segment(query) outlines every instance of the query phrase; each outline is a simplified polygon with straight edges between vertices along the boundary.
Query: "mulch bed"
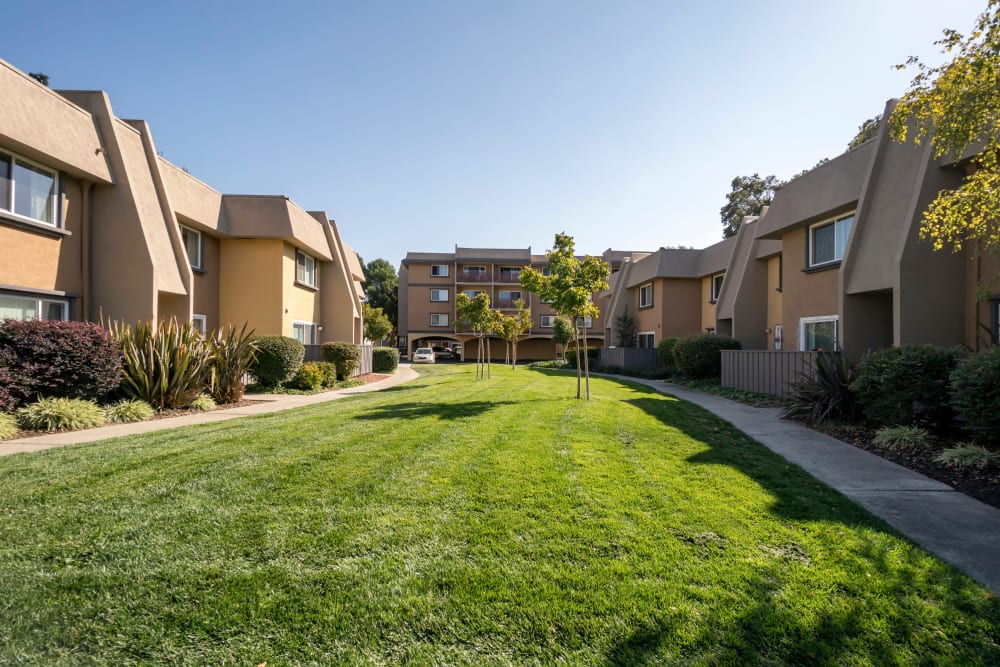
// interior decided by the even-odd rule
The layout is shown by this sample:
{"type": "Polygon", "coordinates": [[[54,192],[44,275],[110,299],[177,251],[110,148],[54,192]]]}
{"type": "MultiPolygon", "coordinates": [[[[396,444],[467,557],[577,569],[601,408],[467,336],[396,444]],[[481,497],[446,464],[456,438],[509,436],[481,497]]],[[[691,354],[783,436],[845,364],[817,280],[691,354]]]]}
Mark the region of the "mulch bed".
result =
{"type": "Polygon", "coordinates": [[[856,426],[834,425],[821,425],[813,428],[914,471],[946,484],[957,490],[994,507],[1000,508],[1000,470],[996,466],[979,469],[971,467],[960,468],[934,461],[934,457],[944,448],[959,444],[959,439],[942,439],[937,446],[929,449],[907,448],[886,449],[872,444],[875,433],[874,429],[856,426]]]}

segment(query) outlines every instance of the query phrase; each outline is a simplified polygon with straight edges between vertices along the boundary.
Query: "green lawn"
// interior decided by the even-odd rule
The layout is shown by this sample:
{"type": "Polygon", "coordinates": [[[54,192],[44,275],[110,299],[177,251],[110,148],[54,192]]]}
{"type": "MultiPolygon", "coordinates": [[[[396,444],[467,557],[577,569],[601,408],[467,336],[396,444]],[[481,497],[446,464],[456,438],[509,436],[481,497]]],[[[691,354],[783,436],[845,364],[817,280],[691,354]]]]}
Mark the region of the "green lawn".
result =
{"type": "Polygon", "coordinates": [[[564,373],[494,368],[493,380],[476,383],[471,364],[421,368],[421,380],[388,390],[300,410],[0,459],[0,664],[400,664],[827,664],[831,665],[1000,664],[1000,606],[988,591],[892,532],[884,524],[706,412],[638,386],[594,379],[590,404],[574,400],[575,378],[564,373]]]}

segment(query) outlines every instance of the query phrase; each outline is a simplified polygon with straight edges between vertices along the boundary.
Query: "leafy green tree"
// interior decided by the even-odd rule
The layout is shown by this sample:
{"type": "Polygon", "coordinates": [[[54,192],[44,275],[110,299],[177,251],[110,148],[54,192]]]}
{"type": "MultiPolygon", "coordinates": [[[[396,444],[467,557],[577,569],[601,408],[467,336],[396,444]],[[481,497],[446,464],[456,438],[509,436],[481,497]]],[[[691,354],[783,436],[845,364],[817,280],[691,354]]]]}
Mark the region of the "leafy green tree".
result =
{"type": "MultiPolygon", "coordinates": [[[[546,254],[549,262],[547,275],[528,267],[520,273],[520,283],[527,291],[539,294],[542,299],[551,302],[553,309],[560,315],[571,318],[574,324],[578,318],[599,317],[599,310],[592,300],[594,292],[607,288],[610,266],[599,258],[587,256],[580,260],[574,254],[575,244],[572,236],[561,233],[555,235],[555,247],[546,254]]],[[[577,399],[581,398],[581,356],[583,356],[583,375],[586,379],[586,399],[590,400],[589,381],[589,355],[577,353],[577,399]]],[[[582,327],[583,347],[587,348],[586,327],[582,327]]]]}
{"type": "Polygon", "coordinates": [[[899,69],[913,68],[916,72],[909,88],[891,114],[889,124],[891,136],[900,143],[911,139],[919,145],[928,140],[935,158],[947,156],[957,160],[974,148],[967,175],[958,189],[940,191],[922,216],[920,236],[932,242],[935,249],[950,248],[956,252],[969,244],[977,254],[1000,252],[1000,66],[1000,0],[990,0],[968,36],[950,28],[943,31],[943,38],[935,42],[952,60],[941,65],[932,67],[911,56],[899,69]]]}
{"type": "Polygon", "coordinates": [[[864,121],[859,127],[856,136],[848,143],[848,150],[853,149],[870,140],[876,137],[882,118],[882,114],[877,115],[864,121]]]}
{"type": "Polygon", "coordinates": [[[517,309],[512,316],[499,311],[496,312],[496,323],[497,333],[507,342],[507,361],[516,371],[517,355],[517,346],[520,336],[530,330],[532,322],[530,308],[526,308],[523,300],[519,299],[515,302],[517,309]]]}
{"type": "Polygon", "coordinates": [[[477,339],[476,379],[491,378],[491,367],[489,337],[497,330],[497,312],[492,310],[490,298],[486,292],[479,292],[474,299],[463,293],[458,294],[456,300],[456,327],[461,325],[471,327],[477,339]]]}
{"type": "Polygon", "coordinates": [[[375,307],[368,303],[362,303],[362,309],[364,332],[364,337],[377,343],[390,336],[393,330],[392,323],[380,307],[375,307]]]}
{"type": "Polygon", "coordinates": [[[622,347],[634,347],[636,342],[635,337],[637,332],[635,318],[629,315],[627,304],[622,314],[615,319],[616,334],[618,339],[618,345],[622,347]]]}
{"type": "Polygon", "coordinates": [[[760,215],[764,207],[770,205],[774,196],[774,190],[783,183],[773,174],[762,178],[757,172],[750,176],[736,176],[731,183],[731,192],[726,196],[727,202],[720,210],[724,238],[735,236],[744,217],[760,215]]]}
{"type": "Polygon", "coordinates": [[[365,290],[367,301],[373,307],[382,309],[383,313],[389,319],[394,330],[398,328],[398,278],[395,268],[387,260],[379,258],[366,264],[363,268],[365,279],[365,290]]]}

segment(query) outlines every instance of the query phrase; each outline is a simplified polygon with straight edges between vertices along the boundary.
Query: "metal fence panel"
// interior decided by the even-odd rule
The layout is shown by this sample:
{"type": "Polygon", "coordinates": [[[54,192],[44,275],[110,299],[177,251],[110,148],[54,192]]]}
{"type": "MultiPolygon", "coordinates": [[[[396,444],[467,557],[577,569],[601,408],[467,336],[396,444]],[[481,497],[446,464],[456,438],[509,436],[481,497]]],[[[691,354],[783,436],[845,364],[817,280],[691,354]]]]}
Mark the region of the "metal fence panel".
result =
{"type": "Polygon", "coordinates": [[[813,352],[754,350],[723,350],[722,356],[721,386],[754,392],[781,396],[790,395],[793,383],[797,381],[803,376],[815,377],[815,360],[818,353],[813,352]]]}
{"type": "Polygon", "coordinates": [[[605,366],[616,366],[621,368],[650,369],[659,367],[659,361],[656,349],[615,347],[617,348],[602,348],[600,354],[600,363],[605,366]]]}

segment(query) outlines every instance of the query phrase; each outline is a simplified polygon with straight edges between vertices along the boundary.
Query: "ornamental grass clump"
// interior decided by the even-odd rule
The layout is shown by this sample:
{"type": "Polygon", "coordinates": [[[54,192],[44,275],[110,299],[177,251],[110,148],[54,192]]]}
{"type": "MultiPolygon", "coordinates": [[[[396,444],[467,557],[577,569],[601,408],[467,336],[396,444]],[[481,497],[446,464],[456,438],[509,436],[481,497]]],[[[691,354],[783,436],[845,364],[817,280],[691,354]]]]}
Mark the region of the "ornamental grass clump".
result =
{"type": "Polygon", "coordinates": [[[19,431],[18,423],[14,415],[8,414],[0,413],[0,440],[11,438],[19,431]]]}
{"type": "Polygon", "coordinates": [[[28,430],[47,431],[61,431],[85,429],[102,425],[106,421],[104,411],[94,402],[81,399],[61,398],[43,398],[16,411],[17,421],[21,427],[28,430]]]}
{"type": "Polygon", "coordinates": [[[788,405],[780,415],[784,418],[795,419],[811,424],[816,424],[826,421],[852,421],[857,413],[857,402],[851,388],[855,372],[843,353],[820,351],[815,358],[814,374],[800,374],[799,379],[792,383],[792,390],[788,405]]]}
{"type": "Polygon", "coordinates": [[[119,342],[124,360],[123,379],[120,389],[127,396],[145,401],[157,409],[173,409],[186,407],[201,392],[212,385],[214,355],[212,343],[188,323],[180,324],[174,319],[155,327],[150,323],[138,323],[132,327],[115,322],[111,329],[112,336],[119,342]]]}
{"type": "Polygon", "coordinates": [[[129,423],[146,421],[153,418],[156,414],[154,409],[147,402],[137,399],[123,400],[104,407],[104,411],[107,421],[115,423],[129,423]]]}
{"type": "Polygon", "coordinates": [[[197,395],[188,406],[189,410],[197,412],[214,410],[217,406],[212,397],[207,394],[202,393],[197,395]]]}
{"type": "Polygon", "coordinates": [[[213,363],[214,381],[211,388],[212,397],[217,403],[226,404],[240,402],[244,393],[244,377],[256,361],[257,349],[257,341],[254,337],[253,330],[248,331],[245,323],[240,331],[230,328],[227,334],[214,340],[213,345],[213,363]]]}
{"type": "Polygon", "coordinates": [[[1000,463],[1000,453],[992,451],[982,446],[973,444],[964,444],[944,450],[935,457],[935,461],[956,467],[973,467],[981,469],[994,464],[1000,463]]]}
{"type": "Polygon", "coordinates": [[[926,429],[916,426],[896,426],[894,427],[884,427],[879,429],[873,439],[873,444],[889,449],[904,448],[926,448],[931,446],[934,441],[933,437],[926,429]]]}

